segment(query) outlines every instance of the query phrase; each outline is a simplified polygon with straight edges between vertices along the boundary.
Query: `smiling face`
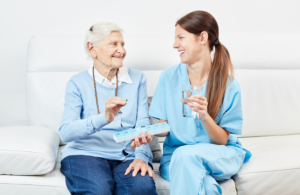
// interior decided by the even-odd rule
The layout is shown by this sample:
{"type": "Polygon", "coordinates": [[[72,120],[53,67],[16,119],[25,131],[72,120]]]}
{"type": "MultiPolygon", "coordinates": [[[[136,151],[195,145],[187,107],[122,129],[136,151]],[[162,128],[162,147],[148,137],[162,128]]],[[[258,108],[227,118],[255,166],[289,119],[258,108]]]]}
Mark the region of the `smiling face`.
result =
{"type": "Polygon", "coordinates": [[[178,52],[180,52],[181,63],[185,63],[190,65],[193,64],[201,59],[201,52],[203,49],[203,47],[207,41],[207,38],[206,41],[203,38],[202,40],[203,34],[202,32],[199,36],[197,36],[192,33],[190,33],[184,29],[179,25],[176,25],[175,32],[175,41],[173,45],[173,48],[178,50],[178,52]]]}
{"type": "MultiPolygon", "coordinates": [[[[119,68],[123,66],[123,61],[126,55],[126,51],[124,47],[125,44],[121,33],[117,31],[114,31],[109,34],[111,35],[106,36],[103,41],[100,42],[97,46],[93,46],[93,48],[91,48],[92,52],[92,54],[90,51],[90,53],[94,59],[94,63],[99,63],[109,68],[119,68]]],[[[89,44],[88,47],[89,49],[89,44]]]]}

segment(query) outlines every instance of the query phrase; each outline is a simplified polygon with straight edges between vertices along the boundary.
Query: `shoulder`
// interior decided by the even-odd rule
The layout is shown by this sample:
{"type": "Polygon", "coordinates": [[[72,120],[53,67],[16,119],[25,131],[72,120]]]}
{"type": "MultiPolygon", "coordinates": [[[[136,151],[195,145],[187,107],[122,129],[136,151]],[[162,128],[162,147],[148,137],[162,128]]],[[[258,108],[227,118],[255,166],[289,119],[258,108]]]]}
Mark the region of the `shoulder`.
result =
{"type": "Polygon", "coordinates": [[[130,77],[130,78],[133,82],[134,84],[134,81],[145,82],[147,79],[146,75],[141,71],[135,69],[129,68],[128,69],[128,73],[130,77]]]}
{"type": "Polygon", "coordinates": [[[86,71],[80,72],[72,76],[69,81],[72,81],[76,83],[79,82],[83,82],[81,81],[86,80],[90,77],[91,77],[88,72],[87,69],[86,71]]]}
{"type": "Polygon", "coordinates": [[[74,87],[79,88],[79,86],[83,85],[92,78],[89,78],[90,76],[88,72],[89,71],[84,71],[79,73],[78,73],[72,76],[67,83],[67,88],[72,88],[74,87]]]}
{"type": "Polygon", "coordinates": [[[178,76],[181,72],[182,70],[182,66],[185,66],[185,64],[181,63],[180,64],[172,66],[166,69],[161,73],[160,78],[161,80],[165,79],[169,79],[173,77],[178,78],[178,76]]]}
{"type": "Polygon", "coordinates": [[[226,110],[235,102],[238,101],[238,102],[241,101],[241,91],[239,83],[234,78],[230,77],[228,80],[228,82],[225,93],[223,101],[223,105],[226,110]]]}
{"type": "Polygon", "coordinates": [[[241,89],[240,90],[240,86],[237,80],[230,76],[229,76],[227,84],[226,91],[225,93],[235,94],[236,93],[240,93],[241,89]]]}

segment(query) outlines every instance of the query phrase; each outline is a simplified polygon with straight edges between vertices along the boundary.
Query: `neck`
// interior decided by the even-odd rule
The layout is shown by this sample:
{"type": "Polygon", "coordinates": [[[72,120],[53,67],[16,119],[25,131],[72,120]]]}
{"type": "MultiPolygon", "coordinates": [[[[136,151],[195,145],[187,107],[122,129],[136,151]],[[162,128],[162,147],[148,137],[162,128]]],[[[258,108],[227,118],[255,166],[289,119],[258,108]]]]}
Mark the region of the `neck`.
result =
{"type": "Polygon", "coordinates": [[[95,68],[99,74],[100,74],[104,77],[106,78],[110,81],[112,81],[112,79],[116,76],[118,68],[109,67],[102,64],[96,61],[94,61],[94,64],[95,68]]]}
{"type": "Polygon", "coordinates": [[[187,66],[188,75],[190,80],[191,85],[198,85],[202,86],[208,78],[208,77],[211,67],[212,62],[211,61],[210,55],[207,55],[209,56],[205,58],[201,57],[202,58],[198,61],[192,64],[188,65],[187,66]]]}

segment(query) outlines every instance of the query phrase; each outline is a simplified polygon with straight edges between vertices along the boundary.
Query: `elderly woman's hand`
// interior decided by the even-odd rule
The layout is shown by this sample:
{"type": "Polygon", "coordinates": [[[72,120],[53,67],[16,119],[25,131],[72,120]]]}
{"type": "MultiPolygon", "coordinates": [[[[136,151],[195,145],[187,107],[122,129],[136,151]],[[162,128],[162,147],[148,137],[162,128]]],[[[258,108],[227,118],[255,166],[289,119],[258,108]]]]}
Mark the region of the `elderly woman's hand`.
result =
{"type": "Polygon", "coordinates": [[[155,180],[155,174],[151,167],[147,164],[146,163],[144,160],[139,159],[135,159],[129,166],[126,171],[125,174],[126,175],[127,175],[132,171],[130,170],[134,170],[132,174],[132,175],[134,178],[141,169],[141,176],[145,176],[146,174],[146,173],[155,180]]]}
{"type": "Polygon", "coordinates": [[[106,102],[105,109],[105,115],[106,121],[110,123],[111,122],[113,121],[115,117],[118,113],[121,107],[125,106],[127,102],[119,97],[114,97],[112,98],[108,98],[106,102]]]}
{"type": "Polygon", "coordinates": [[[143,144],[151,143],[151,142],[153,138],[153,136],[147,131],[145,131],[145,132],[147,136],[143,135],[145,134],[141,132],[141,134],[140,132],[141,138],[138,138],[138,136],[135,136],[135,139],[132,140],[130,147],[132,150],[136,147],[140,147],[143,144]]]}

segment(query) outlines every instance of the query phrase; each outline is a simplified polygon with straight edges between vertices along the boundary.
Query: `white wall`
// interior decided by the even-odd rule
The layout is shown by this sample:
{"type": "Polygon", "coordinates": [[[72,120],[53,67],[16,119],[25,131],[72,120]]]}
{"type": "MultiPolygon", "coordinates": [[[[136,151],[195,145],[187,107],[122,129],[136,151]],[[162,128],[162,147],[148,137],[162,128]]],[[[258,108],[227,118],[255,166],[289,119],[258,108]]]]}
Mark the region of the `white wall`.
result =
{"type": "MultiPolygon", "coordinates": [[[[26,120],[25,94],[26,80],[27,44],[30,37],[34,35],[84,35],[85,32],[93,23],[101,21],[108,21],[115,22],[124,29],[127,35],[168,35],[173,36],[174,32],[174,25],[177,19],[190,11],[199,10],[204,10],[210,12],[218,20],[220,31],[220,40],[222,43],[222,33],[240,32],[255,33],[300,33],[300,0],[254,0],[250,1],[232,0],[213,0],[209,1],[197,0],[171,0],[167,1],[161,0],[105,0],[58,0],[47,1],[37,0],[11,0],[7,1],[1,0],[0,5],[0,122],[0,126],[19,120],[26,120]]],[[[273,41],[283,42],[285,37],[279,37],[273,41]]],[[[154,49],[159,45],[150,45],[154,49]]],[[[251,39],[251,36],[244,38],[251,39]]],[[[268,47],[263,45],[260,47],[268,47]]]]}

